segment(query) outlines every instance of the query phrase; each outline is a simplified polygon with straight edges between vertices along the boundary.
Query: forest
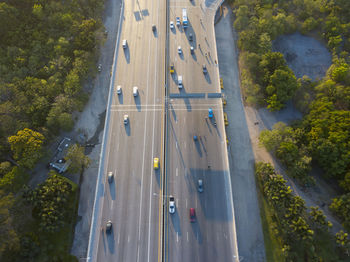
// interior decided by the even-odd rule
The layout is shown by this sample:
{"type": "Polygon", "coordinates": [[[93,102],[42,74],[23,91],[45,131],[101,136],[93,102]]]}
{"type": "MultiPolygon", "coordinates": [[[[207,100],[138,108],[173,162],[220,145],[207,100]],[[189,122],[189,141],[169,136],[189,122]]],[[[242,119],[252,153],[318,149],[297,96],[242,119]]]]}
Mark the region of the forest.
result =
{"type": "MultiPolygon", "coordinates": [[[[273,129],[261,132],[260,139],[261,144],[276,157],[285,168],[287,174],[295,179],[303,186],[308,187],[314,185],[315,181],[310,172],[314,166],[322,167],[322,178],[337,185],[338,197],[329,200],[329,208],[341,222],[346,231],[350,232],[350,54],[350,0],[233,0],[231,4],[235,13],[234,27],[238,32],[239,37],[238,44],[240,51],[239,63],[241,72],[241,85],[246,104],[258,107],[266,107],[272,111],[282,110],[290,99],[303,115],[303,119],[288,126],[282,123],[276,124],[273,129]],[[328,69],[326,74],[322,79],[313,81],[307,76],[297,79],[281,53],[272,51],[272,42],[279,36],[293,33],[298,32],[315,38],[325,44],[332,55],[332,64],[328,69]]],[[[350,248],[348,234],[343,232],[343,241],[341,245],[349,252],[350,248]]],[[[287,233],[288,229],[282,227],[282,231],[287,233]]],[[[292,246],[293,252],[299,250],[292,246]]],[[[325,261],[341,261],[339,260],[321,260],[325,261]]]]}
{"type": "MultiPolygon", "coordinates": [[[[27,186],[28,182],[33,174],[33,168],[46,154],[47,147],[61,131],[70,131],[74,124],[73,113],[82,110],[89,96],[82,84],[97,72],[96,64],[99,45],[104,41],[105,35],[101,19],[103,0],[69,0],[65,1],[45,0],[5,0],[0,2],[0,172],[0,261],[78,261],[68,253],[72,240],[73,225],[76,215],[77,187],[74,183],[52,171],[48,172],[47,180],[33,189],[27,186]]],[[[69,153],[71,157],[79,157],[83,152],[82,147],[74,146],[69,153]]],[[[79,167],[74,167],[74,172],[78,172],[79,167]]]]}

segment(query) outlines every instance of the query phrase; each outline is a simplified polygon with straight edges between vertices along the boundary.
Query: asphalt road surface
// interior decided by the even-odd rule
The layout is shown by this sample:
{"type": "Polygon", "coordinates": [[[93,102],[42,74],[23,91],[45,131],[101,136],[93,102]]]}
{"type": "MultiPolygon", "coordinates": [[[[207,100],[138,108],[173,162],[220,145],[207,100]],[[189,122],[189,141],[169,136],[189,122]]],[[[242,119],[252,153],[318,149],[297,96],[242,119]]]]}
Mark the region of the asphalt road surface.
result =
{"type": "Polygon", "coordinates": [[[222,102],[220,96],[219,74],[217,65],[216,46],[213,24],[216,7],[206,1],[180,1],[170,0],[169,11],[169,19],[176,24],[176,17],[182,18],[182,9],[186,7],[189,25],[186,29],[182,26],[177,26],[169,32],[169,64],[174,64],[176,72],[169,77],[170,86],[169,91],[166,145],[167,153],[167,162],[165,196],[173,195],[176,200],[176,214],[165,213],[165,261],[238,261],[238,255],[232,199],[226,144],[226,138],[223,121],[222,102]],[[190,222],[189,213],[189,208],[195,208],[196,214],[196,222],[190,222]],[[204,192],[198,192],[198,179],[203,181],[204,192]],[[213,119],[208,118],[208,108],[213,108],[214,115],[213,119]],[[183,89],[178,89],[178,81],[180,75],[183,80],[183,89]],[[203,64],[209,72],[203,73],[203,64]],[[182,53],[177,53],[180,45],[182,53]],[[199,137],[197,141],[193,141],[195,136],[199,137]],[[189,49],[192,45],[194,52],[189,49]]]}
{"type": "Polygon", "coordinates": [[[88,257],[92,261],[238,261],[238,255],[226,144],[216,51],[216,47],[213,23],[216,6],[208,1],[204,2],[194,1],[155,0],[149,1],[125,1],[122,31],[121,32],[116,70],[112,93],[112,102],[107,115],[106,136],[102,168],[102,181],[99,180],[94,210],[95,218],[90,237],[88,257]],[[182,10],[187,7],[189,26],[186,30],[181,26],[169,31],[169,21],[175,21],[176,15],[182,19],[182,10]],[[176,214],[168,214],[168,197],[172,194],[176,200],[176,214]],[[189,223],[189,209],[193,207],[196,211],[196,222],[189,223]],[[204,191],[200,194],[197,189],[198,178],[204,181],[204,191]],[[168,63],[175,63],[175,73],[171,76],[168,71],[168,63]],[[154,170],[153,163],[155,157],[160,158],[160,166],[158,170],[154,170]],[[179,90],[177,81],[180,74],[183,78],[184,89],[179,90]],[[107,182],[107,172],[113,172],[114,178],[112,183],[107,182]],[[208,107],[213,108],[214,116],[213,120],[208,118],[208,107]],[[112,223],[111,232],[106,232],[106,224],[109,219],[112,223]],[[134,86],[138,87],[138,96],[134,97],[132,92],[134,86]],[[122,120],[126,114],[129,118],[129,124],[125,125],[122,120]],[[120,84],[123,93],[119,95],[115,91],[120,84]],[[127,48],[122,49],[123,39],[127,40],[127,48]],[[203,63],[209,72],[204,74],[202,70],[203,63]],[[181,45],[182,53],[178,54],[177,47],[181,45]],[[192,44],[194,51],[194,55],[189,51],[192,44]],[[198,141],[193,140],[194,134],[199,137],[198,141]],[[152,25],[156,25],[156,30],[152,32],[152,25]],[[191,33],[194,40],[189,39],[191,33]]]}
{"type": "Polygon", "coordinates": [[[96,249],[93,253],[92,261],[161,261],[161,228],[162,224],[161,177],[163,166],[162,154],[163,150],[164,111],[165,55],[165,2],[160,0],[154,1],[125,1],[122,31],[120,37],[116,75],[114,83],[112,102],[110,110],[110,118],[107,142],[102,185],[103,189],[103,194],[99,199],[101,207],[95,235],[96,249]],[[157,171],[153,169],[153,159],[156,157],[160,158],[160,167],[157,171]],[[112,170],[114,176],[113,183],[108,183],[106,174],[112,170]],[[110,233],[106,232],[106,224],[109,219],[112,223],[112,229],[110,233]],[[138,96],[133,96],[133,86],[138,87],[138,96]],[[126,126],[123,122],[124,115],[128,115],[129,122],[126,126]],[[116,91],[118,84],[122,89],[122,94],[118,95],[116,91]],[[127,48],[122,48],[123,39],[127,39],[127,48]],[[152,31],[152,24],[156,25],[156,31],[152,31]]]}

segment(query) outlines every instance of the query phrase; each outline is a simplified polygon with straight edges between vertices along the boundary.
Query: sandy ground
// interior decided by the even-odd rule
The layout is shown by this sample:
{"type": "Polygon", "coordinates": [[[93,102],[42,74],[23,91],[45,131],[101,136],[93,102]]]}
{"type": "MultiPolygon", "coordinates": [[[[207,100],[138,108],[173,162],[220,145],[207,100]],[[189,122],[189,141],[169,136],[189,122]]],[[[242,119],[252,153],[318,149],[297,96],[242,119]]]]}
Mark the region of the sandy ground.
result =
{"type": "Polygon", "coordinates": [[[71,253],[79,258],[79,261],[86,261],[85,258],[87,250],[93,205],[96,182],[98,172],[102,138],[103,134],[104,118],[107,103],[110,81],[110,75],[118,27],[120,12],[121,0],[108,0],[105,5],[104,22],[105,27],[108,32],[107,42],[101,48],[100,59],[99,63],[102,63],[102,72],[96,77],[93,90],[89,101],[80,115],[78,120],[74,128],[75,132],[84,134],[86,140],[96,145],[88,154],[91,160],[91,165],[83,174],[80,187],[80,196],[78,214],[78,221],[75,228],[75,232],[73,244],[71,249],[71,253]]]}

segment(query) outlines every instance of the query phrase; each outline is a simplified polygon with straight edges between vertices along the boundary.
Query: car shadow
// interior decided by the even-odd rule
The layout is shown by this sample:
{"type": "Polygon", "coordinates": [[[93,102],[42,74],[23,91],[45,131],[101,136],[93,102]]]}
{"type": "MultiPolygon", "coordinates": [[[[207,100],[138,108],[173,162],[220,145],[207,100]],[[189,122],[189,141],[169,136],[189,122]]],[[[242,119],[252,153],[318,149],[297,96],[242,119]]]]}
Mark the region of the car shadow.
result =
{"type": "Polygon", "coordinates": [[[142,111],[141,110],[141,99],[140,94],[136,96],[134,96],[134,98],[135,104],[138,112],[142,111]]]}
{"type": "Polygon", "coordinates": [[[211,84],[211,79],[208,71],[205,75],[204,73],[204,76],[208,84],[211,84]]]}
{"type": "Polygon", "coordinates": [[[182,47],[181,49],[181,53],[179,53],[179,56],[181,60],[184,60],[184,52],[182,47]]]}
{"type": "Polygon", "coordinates": [[[196,61],[197,61],[197,58],[195,50],[192,55],[191,53],[192,58],[196,61]]]}
{"type": "Polygon", "coordinates": [[[123,104],[123,91],[122,93],[118,95],[118,100],[120,104],[123,104]]]}
{"type": "Polygon", "coordinates": [[[177,122],[177,118],[176,113],[174,109],[172,104],[170,102],[170,109],[172,110],[170,110],[173,116],[173,118],[175,121],[176,122],[177,122]]]}
{"type": "Polygon", "coordinates": [[[127,64],[130,64],[130,52],[128,46],[127,48],[123,48],[126,61],[127,61],[127,64]]]}
{"type": "Polygon", "coordinates": [[[201,244],[203,241],[202,232],[201,234],[200,226],[198,220],[197,213],[196,215],[196,222],[192,223],[191,222],[191,227],[193,232],[195,235],[198,242],[199,243],[201,244]]]}
{"type": "MultiPolygon", "coordinates": [[[[112,200],[116,200],[116,189],[115,174],[113,180],[110,184],[109,182],[109,187],[110,195],[112,200]]],[[[107,182],[108,184],[108,181],[107,182]]]]}
{"type": "Polygon", "coordinates": [[[130,121],[131,122],[129,117],[129,122],[126,126],[124,123],[125,129],[125,133],[126,131],[127,136],[130,136],[131,132],[131,125],[130,121]]]}
{"type": "Polygon", "coordinates": [[[193,141],[195,144],[196,149],[200,157],[202,157],[203,153],[202,153],[200,140],[201,139],[197,138],[197,141],[194,141],[193,139],[193,141]]]}
{"type": "Polygon", "coordinates": [[[110,253],[114,254],[115,242],[115,238],[114,240],[115,234],[114,235],[115,226],[115,222],[114,224],[112,220],[113,225],[112,223],[112,228],[110,232],[105,234],[106,236],[108,246],[110,253]]]}
{"type": "Polygon", "coordinates": [[[174,206],[176,206],[176,210],[174,214],[169,214],[171,217],[171,221],[173,225],[174,230],[177,234],[177,235],[181,237],[182,236],[181,225],[180,218],[178,212],[177,205],[174,206]]]}

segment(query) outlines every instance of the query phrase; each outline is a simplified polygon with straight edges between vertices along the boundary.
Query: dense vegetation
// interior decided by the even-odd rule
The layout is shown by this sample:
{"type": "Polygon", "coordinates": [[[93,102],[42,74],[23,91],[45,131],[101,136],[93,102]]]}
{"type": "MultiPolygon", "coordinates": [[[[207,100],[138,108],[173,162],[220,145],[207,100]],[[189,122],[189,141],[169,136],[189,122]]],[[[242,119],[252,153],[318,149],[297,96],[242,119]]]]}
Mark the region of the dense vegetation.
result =
{"type": "Polygon", "coordinates": [[[280,110],[288,99],[293,99],[294,103],[304,114],[303,119],[289,126],[280,123],[276,124],[272,131],[262,131],[260,138],[261,143],[280,160],[287,170],[287,174],[297,179],[301,184],[312,185],[315,181],[308,175],[314,162],[323,169],[325,178],[337,181],[341,189],[337,198],[332,200],[330,207],[341,220],[346,230],[350,231],[350,96],[350,0],[236,0],[232,2],[236,17],[234,25],[239,34],[238,45],[240,49],[241,82],[244,94],[248,103],[260,106],[266,106],[271,110],[280,110]],[[272,42],[278,35],[292,33],[297,31],[313,36],[326,43],[332,54],[332,64],[322,80],[313,82],[309,77],[305,76],[300,79],[295,79],[294,75],[288,67],[284,58],[279,52],[272,52],[272,42]]]}
{"type": "Polygon", "coordinates": [[[329,233],[329,229],[332,225],[326,218],[322,211],[317,207],[311,207],[308,211],[303,199],[293,194],[291,189],[281,175],[275,173],[274,168],[269,164],[260,162],[256,164],[256,174],[259,186],[269,206],[270,218],[273,222],[269,225],[272,236],[271,237],[277,240],[277,246],[271,247],[281,252],[282,256],[278,261],[291,261],[295,262],[302,261],[347,261],[350,244],[347,234],[342,231],[333,236],[329,233]]]}
{"type": "MultiPolygon", "coordinates": [[[[88,96],[81,86],[84,81],[96,72],[96,50],[104,37],[100,17],[103,5],[103,0],[70,0],[66,1],[44,0],[6,0],[0,2],[0,152],[0,261],[69,261],[73,258],[68,255],[71,239],[66,239],[72,230],[71,225],[75,214],[67,214],[74,212],[77,192],[73,185],[60,176],[51,173],[46,182],[32,191],[25,188],[32,169],[45,152],[45,144],[50,142],[61,130],[68,131],[73,127],[74,121],[72,113],[83,108],[88,96]]],[[[81,161],[70,170],[77,173],[89,163],[82,155],[82,148],[74,146],[67,158],[81,161]]]]}

